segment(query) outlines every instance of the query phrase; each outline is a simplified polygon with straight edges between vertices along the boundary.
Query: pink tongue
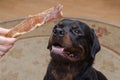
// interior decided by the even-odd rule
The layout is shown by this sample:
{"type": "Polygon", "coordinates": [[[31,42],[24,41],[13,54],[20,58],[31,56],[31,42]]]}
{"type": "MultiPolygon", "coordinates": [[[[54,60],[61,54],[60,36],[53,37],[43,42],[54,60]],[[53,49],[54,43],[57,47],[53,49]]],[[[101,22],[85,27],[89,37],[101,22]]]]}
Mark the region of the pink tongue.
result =
{"type": "Polygon", "coordinates": [[[59,54],[63,53],[64,48],[52,46],[52,50],[51,51],[57,54],[59,54]]]}

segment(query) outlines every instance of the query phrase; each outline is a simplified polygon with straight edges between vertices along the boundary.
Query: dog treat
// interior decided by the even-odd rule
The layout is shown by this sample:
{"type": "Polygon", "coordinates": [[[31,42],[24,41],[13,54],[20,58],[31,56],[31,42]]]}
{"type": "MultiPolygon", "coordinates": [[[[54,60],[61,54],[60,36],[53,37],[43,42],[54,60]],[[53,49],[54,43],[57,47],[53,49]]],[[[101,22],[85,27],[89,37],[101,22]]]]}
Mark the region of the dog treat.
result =
{"type": "Polygon", "coordinates": [[[60,4],[58,5],[53,7],[45,11],[43,11],[43,12],[36,15],[32,15],[27,18],[21,22],[21,23],[17,25],[8,32],[5,36],[8,37],[17,37],[31,31],[37,28],[37,27],[41,27],[40,26],[51,21],[53,21],[62,17],[62,11],[61,11],[63,6],[60,4]]]}

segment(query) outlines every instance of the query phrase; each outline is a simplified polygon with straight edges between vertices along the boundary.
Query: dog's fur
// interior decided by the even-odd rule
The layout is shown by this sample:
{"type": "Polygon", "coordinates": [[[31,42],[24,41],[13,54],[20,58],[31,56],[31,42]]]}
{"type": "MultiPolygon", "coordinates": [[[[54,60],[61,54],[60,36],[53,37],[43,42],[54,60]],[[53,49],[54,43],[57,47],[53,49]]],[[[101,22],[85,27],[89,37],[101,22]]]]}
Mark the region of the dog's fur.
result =
{"type": "Polygon", "coordinates": [[[53,32],[50,37],[48,45],[48,49],[50,50],[51,59],[52,58],[49,64],[46,75],[45,74],[44,80],[107,80],[105,76],[100,72],[96,70],[92,67],[93,62],[95,58],[96,53],[100,50],[100,45],[98,40],[95,34],[93,29],[91,28],[86,24],[82,22],[75,20],[63,19],[65,20],[61,20],[58,24],[56,24],[53,30],[53,32]]]}

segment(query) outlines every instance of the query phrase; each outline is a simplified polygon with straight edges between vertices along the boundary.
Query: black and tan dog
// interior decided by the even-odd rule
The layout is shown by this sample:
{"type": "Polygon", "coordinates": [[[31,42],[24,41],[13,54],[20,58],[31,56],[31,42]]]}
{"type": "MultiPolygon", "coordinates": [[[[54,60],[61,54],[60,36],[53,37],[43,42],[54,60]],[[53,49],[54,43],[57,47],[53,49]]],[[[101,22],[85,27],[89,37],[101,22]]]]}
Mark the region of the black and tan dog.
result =
{"type": "Polygon", "coordinates": [[[53,32],[50,37],[50,39],[48,45],[48,49],[50,50],[50,54],[52,58],[49,64],[46,75],[45,74],[44,80],[107,80],[105,76],[100,72],[96,70],[92,67],[93,62],[95,58],[96,53],[100,50],[100,45],[98,40],[94,32],[94,30],[89,27],[89,26],[82,22],[75,20],[64,19],[54,26],[53,32]]]}

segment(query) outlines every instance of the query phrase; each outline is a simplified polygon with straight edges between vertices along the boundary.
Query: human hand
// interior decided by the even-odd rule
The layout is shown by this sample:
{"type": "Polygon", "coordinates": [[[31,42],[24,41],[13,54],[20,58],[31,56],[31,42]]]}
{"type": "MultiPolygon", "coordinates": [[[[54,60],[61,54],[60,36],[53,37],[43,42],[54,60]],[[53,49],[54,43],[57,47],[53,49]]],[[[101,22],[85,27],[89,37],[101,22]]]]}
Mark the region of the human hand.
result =
{"type": "Polygon", "coordinates": [[[4,36],[5,34],[9,32],[9,29],[1,28],[0,29],[0,36],[1,34],[0,39],[0,58],[7,52],[8,52],[10,48],[12,48],[17,39],[15,38],[8,38],[4,36]]]}

